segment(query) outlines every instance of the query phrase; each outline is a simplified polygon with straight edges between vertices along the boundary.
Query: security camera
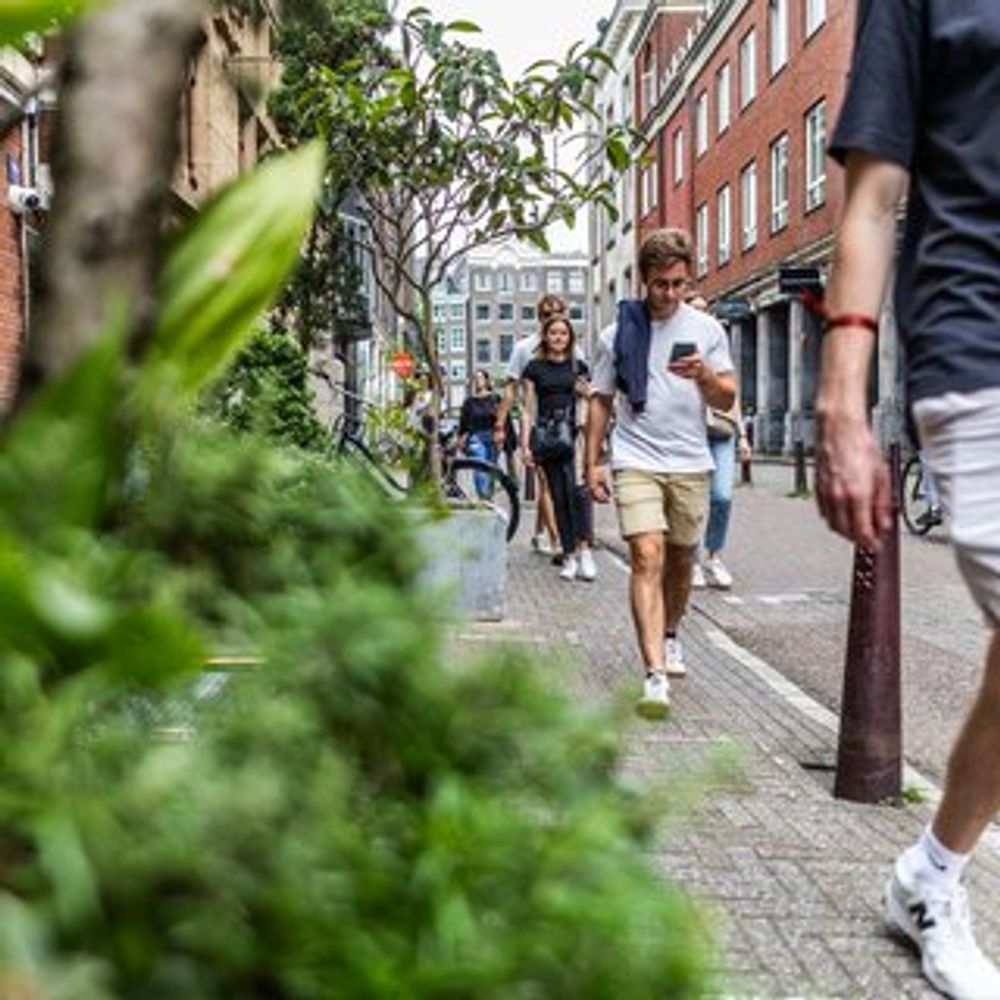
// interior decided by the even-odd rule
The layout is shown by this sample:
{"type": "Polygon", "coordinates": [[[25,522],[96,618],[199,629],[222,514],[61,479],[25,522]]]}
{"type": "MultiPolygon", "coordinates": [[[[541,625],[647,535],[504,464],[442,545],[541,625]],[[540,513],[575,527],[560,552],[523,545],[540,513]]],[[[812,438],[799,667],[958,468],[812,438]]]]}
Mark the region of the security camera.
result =
{"type": "Polygon", "coordinates": [[[45,199],[42,192],[37,188],[10,184],[8,192],[8,204],[16,214],[22,214],[26,212],[36,211],[45,207],[45,199]]]}

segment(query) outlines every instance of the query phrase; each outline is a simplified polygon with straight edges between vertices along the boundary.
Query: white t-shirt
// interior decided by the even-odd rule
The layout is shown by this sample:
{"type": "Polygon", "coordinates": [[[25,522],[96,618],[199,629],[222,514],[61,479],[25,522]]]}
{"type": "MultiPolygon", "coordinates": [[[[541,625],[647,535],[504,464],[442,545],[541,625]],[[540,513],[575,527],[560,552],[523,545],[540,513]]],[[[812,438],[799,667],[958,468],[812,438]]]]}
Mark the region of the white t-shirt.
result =
{"type": "MultiPolygon", "coordinates": [[[[510,355],[506,374],[508,380],[519,380],[523,377],[523,373],[529,363],[535,355],[540,343],[540,333],[535,333],[521,338],[514,346],[510,355]]],[[[574,355],[578,361],[586,360],[578,344],[574,348],[574,355]]]]}
{"type": "Polygon", "coordinates": [[[615,325],[606,328],[600,336],[592,377],[592,389],[602,395],[616,397],[616,420],[611,439],[612,468],[677,473],[709,471],[714,467],[707,441],[704,401],[695,381],[671,374],[667,369],[673,343],[694,342],[705,364],[718,374],[731,372],[733,368],[726,332],[714,318],[682,303],[672,317],[652,324],[646,407],[636,415],[624,393],[616,392],[614,364],[615,325]]]}

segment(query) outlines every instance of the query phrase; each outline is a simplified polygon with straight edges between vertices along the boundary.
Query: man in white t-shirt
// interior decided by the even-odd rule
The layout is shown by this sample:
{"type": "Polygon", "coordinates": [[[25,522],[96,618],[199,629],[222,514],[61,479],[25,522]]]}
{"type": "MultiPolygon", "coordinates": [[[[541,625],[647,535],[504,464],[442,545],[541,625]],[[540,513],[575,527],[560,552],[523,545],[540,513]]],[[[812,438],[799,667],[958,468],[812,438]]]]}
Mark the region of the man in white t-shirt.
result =
{"type": "Polygon", "coordinates": [[[692,246],[690,236],[680,229],[660,229],[647,236],[640,249],[638,264],[646,295],[644,301],[619,303],[618,322],[601,333],[592,376],[586,455],[587,484],[596,502],[608,502],[611,495],[606,468],[598,461],[613,409],[617,418],[611,438],[611,466],[621,533],[629,545],[631,568],[630,593],[633,616],[646,678],[638,709],[645,717],[662,718],[670,708],[668,674],[678,676],[686,672],[677,632],[690,592],[694,550],[700,538],[707,509],[709,475],[713,467],[706,436],[705,407],[729,410],[735,398],[735,378],[725,331],[714,318],[684,303],[691,284],[692,246]]]}

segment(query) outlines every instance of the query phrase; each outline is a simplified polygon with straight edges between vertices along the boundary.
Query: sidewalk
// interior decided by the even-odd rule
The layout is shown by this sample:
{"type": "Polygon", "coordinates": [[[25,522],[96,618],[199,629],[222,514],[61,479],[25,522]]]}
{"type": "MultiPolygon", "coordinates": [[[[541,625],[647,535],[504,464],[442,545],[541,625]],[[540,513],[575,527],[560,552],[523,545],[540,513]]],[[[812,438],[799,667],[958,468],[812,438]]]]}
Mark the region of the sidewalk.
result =
{"type": "MultiPolygon", "coordinates": [[[[828,718],[762,663],[746,653],[706,617],[694,609],[682,628],[690,676],[671,685],[674,709],[664,723],[633,722],[626,733],[625,766],[628,777],[643,784],[687,790],[693,775],[707,773],[720,752],[734,747],[739,763],[738,778],[728,772],[712,779],[697,807],[662,831],[650,860],[654,869],[680,882],[717,913],[723,965],[721,987],[725,996],[772,998],[813,997],[932,997],[909,950],[883,930],[880,897],[889,861],[919,834],[931,815],[928,805],[864,806],[834,800],[830,793],[837,738],[828,718]]],[[[572,663],[572,695],[596,704],[638,693],[641,675],[628,608],[626,566],[608,547],[596,554],[601,578],[594,584],[561,582],[554,567],[528,550],[524,531],[510,548],[506,619],[500,623],[462,626],[462,644],[481,647],[496,640],[525,641],[546,654],[540,663],[561,657],[572,663]]],[[[1000,855],[991,847],[980,852],[968,876],[980,941],[989,954],[1000,958],[1000,855]]],[[[610,543],[618,539],[604,513],[599,531],[610,543]]]]}

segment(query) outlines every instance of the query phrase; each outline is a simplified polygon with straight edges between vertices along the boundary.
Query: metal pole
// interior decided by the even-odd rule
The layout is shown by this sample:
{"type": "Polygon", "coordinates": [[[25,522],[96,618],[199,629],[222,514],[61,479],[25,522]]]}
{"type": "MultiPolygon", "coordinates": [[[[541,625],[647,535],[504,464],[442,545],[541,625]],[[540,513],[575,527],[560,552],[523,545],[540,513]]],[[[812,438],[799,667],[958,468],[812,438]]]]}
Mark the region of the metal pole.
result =
{"type": "Polygon", "coordinates": [[[834,796],[855,801],[873,803],[900,796],[902,767],[900,650],[900,574],[898,520],[899,469],[899,446],[895,442],[888,450],[892,497],[892,524],[877,553],[856,549],[855,554],[835,787],[834,796]]]}
{"type": "Polygon", "coordinates": [[[800,436],[795,442],[794,446],[795,492],[800,494],[804,494],[808,492],[808,480],[807,475],[805,446],[803,441],[800,436]]]}

